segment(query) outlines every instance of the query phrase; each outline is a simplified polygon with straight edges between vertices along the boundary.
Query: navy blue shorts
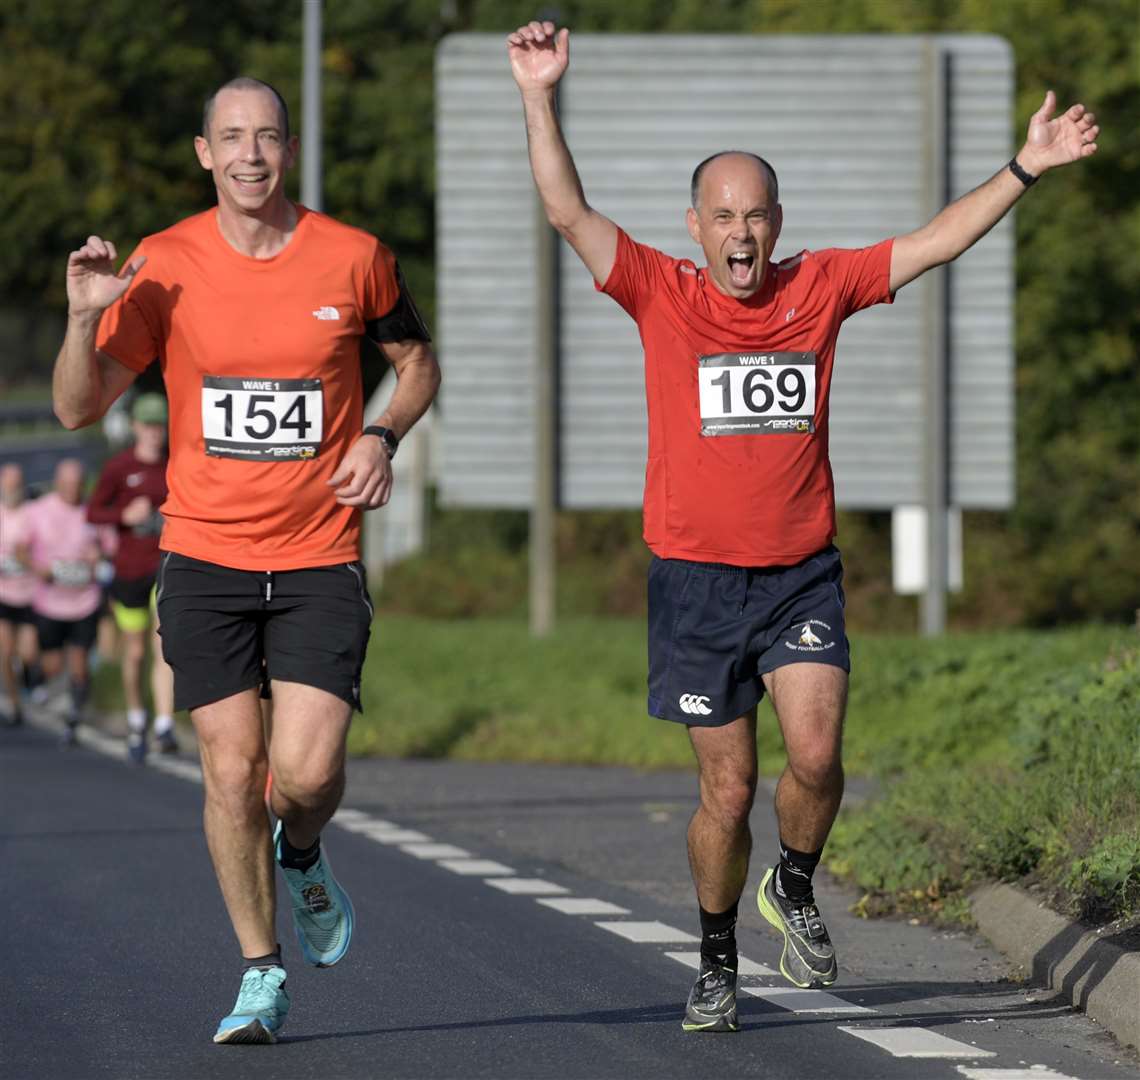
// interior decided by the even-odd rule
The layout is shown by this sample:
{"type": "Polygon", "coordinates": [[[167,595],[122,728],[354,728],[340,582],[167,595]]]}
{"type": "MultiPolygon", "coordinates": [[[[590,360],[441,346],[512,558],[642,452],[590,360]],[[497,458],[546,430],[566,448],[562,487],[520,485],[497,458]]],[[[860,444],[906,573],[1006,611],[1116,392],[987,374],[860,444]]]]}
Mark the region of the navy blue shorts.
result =
{"type": "Polygon", "coordinates": [[[765,693],[761,676],[781,666],[799,662],[825,663],[850,671],[849,645],[845,633],[842,563],[838,549],[832,546],[794,566],[748,568],[653,557],[648,576],[649,714],[660,718],[696,726],[720,726],[733,721],[757,705],[765,693]]]}

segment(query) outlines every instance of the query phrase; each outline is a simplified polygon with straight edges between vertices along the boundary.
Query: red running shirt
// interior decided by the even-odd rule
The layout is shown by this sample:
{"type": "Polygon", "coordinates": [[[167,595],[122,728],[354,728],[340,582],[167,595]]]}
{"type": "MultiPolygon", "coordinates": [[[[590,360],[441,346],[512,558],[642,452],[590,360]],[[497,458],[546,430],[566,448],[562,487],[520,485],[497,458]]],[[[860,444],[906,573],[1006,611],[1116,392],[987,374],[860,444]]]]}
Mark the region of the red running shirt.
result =
{"type": "Polygon", "coordinates": [[[134,448],[129,448],[112,457],[105,464],[87,508],[88,522],[115,527],[117,537],[117,546],[114,559],[115,575],[120,580],[133,581],[154,576],[157,572],[160,554],[159,547],[162,520],[158,510],[167,497],[166,471],[167,465],[166,455],[156,463],[143,462],[136,455],[134,448]],[[150,501],[153,511],[150,517],[140,524],[131,526],[122,523],[122,513],[139,496],[144,496],[150,501]]]}
{"type": "Polygon", "coordinates": [[[828,401],[836,342],[842,320],[861,309],[893,299],[889,289],[891,239],[868,248],[809,251],[769,265],[762,289],[744,301],[721,294],[705,269],[637,243],[620,230],[616,260],[608,280],[597,288],[614,298],[637,322],[644,349],[648,421],[648,454],[644,500],[644,538],[658,557],[754,566],[793,565],[825,548],[836,533],[834,487],[828,452],[828,401]]]}

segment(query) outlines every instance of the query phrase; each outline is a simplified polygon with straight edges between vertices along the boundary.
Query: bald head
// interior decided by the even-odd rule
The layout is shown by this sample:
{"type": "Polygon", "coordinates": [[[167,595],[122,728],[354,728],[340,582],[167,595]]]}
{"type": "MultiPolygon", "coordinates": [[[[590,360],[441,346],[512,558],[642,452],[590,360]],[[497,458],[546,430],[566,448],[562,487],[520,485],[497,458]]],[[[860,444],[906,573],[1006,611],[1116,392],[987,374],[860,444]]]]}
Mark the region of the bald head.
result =
{"type": "Polygon", "coordinates": [[[758,172],[767,188],[770,204],[775,205],[779,200],[777,176],[772,166],[763,158],[750,152],[732,150],[718,152],[702,161],[696,168],[692,176],[690,193],[692,208],[699,210],[706,179],[715,181],[723,173],[734,174],[741,170],[758,172]]]}
{"type": "Polygon", "coordinates": [[[246,76],[239,76],[220,86],[204,103],[202,123],[202,135],[208,140],[210,136],[210,130],[217,98],[224,92],[234,90],[259,90],[271,95],[276,103],[281,118],[281,138],[284,140],[289,138],[289,118],[287,105],[279,92],[272,86],[260,80],[246,76]]]}

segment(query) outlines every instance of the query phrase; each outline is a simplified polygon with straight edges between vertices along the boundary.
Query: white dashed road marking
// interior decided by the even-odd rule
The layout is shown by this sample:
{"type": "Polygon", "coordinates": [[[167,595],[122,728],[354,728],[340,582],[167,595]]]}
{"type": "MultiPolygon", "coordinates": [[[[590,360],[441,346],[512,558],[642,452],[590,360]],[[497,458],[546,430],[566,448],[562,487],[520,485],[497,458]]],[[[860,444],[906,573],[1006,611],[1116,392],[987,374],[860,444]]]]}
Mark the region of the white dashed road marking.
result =
{"type": "Polygon", "coordinates": [[[371,830],[367,828],[363,828],[358,831],[379,843],[397,845],[413,843],[424,843],[432,841],[430,837],[419,831],[407,829],[394,829],[386,828],[378,830],[371,830]]]}
{"type": "Polygon", "coordinates": [[[472,876],[506,876],[516,874],[513,869],[495,861],[470,858],[471,859],[444,859],[439,861],[438,865],[457,874],[472,876]]]}
{"type": "Polygon", "coordinates": [[[872,1014],[877,1011],[857,1005],[824,991],[791,987],[766,987],[744,986],[743,991],[748,994],[765,1000],[782,1008],[798,1014],[807,1013],[853,1013],[872,1014]]]}
{"type": "Polygon", "coordinates": [[[591,898],[581,898],[567,897],[565,898],[555,898],[537,899],[537,903],[569,915],[626,915],[631,914],[629,910],[607,901],[591,898]]]}
{"type": "Polygon", "coordinates": [[[1025,1068],[975,1068],[959,1065],[956,1070],[969,1080],[1075,1080],[1075,1078],[1055,1071],[1043,1065],[1036,1065],[1025,1068]]]}
{"type": "Polygon", "coordinates": [[[553,882],[543,879],[506,877],[508,878],[488,878],[484,883],[509,894],[538,896],[545,895],[551,896],[569,893],[568,889],[553,882]]]}
{"type": "Polygon", "coordinates": [[[857,1027],[840,1025],[840,1030],[878,1046],[895,1057],[938,1058],[981,1058],[997,1056],[992,1052],[983,1050],[976,1047],[947,1037],[924,1028],[912,1027],[857,1027]]]}
{"type": "Polygon", "coordinates": [[[438,859],[449,858],[462,859],[471,857],[471,853],[464,849],[447,843],[414,843],[400,845],[400,850],[419,859],[438,859]]]}
{"type": "Polygon", "coordinates": [[[669,926],[658,921],[642,922],[599,922],[594,925],[636,943],[677,943],[698,942],[700,939],[688,933],[669,926]]]}

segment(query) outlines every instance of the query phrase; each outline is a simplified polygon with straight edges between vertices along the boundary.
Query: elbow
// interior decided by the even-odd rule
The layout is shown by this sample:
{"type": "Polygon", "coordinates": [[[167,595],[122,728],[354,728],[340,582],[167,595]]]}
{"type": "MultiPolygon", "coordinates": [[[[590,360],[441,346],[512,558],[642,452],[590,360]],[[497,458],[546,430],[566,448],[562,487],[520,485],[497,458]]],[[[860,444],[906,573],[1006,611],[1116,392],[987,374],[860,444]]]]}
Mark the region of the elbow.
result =
{"type": "Polygon", "coordinates": [[[73,431],[90,425],[99,419],[99,414],[85,413],[59,401],[53,401],[53,410],[56,417],[66,430],[73,431]]]}

